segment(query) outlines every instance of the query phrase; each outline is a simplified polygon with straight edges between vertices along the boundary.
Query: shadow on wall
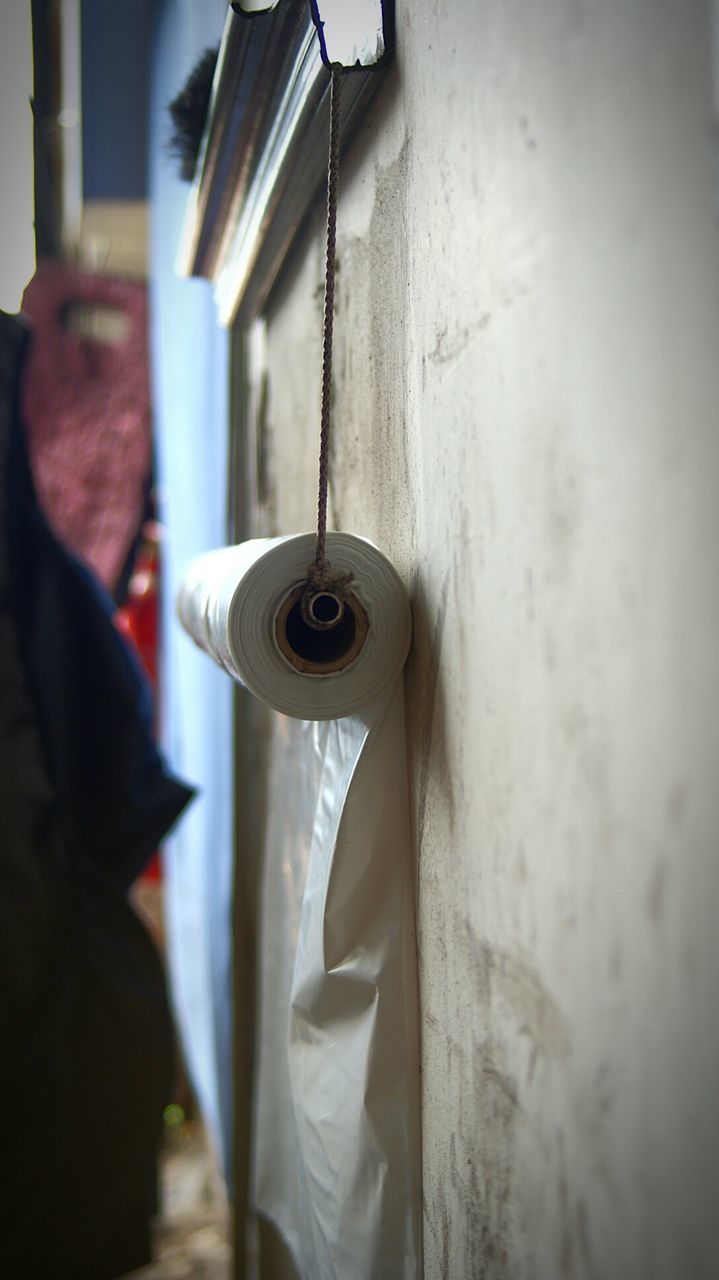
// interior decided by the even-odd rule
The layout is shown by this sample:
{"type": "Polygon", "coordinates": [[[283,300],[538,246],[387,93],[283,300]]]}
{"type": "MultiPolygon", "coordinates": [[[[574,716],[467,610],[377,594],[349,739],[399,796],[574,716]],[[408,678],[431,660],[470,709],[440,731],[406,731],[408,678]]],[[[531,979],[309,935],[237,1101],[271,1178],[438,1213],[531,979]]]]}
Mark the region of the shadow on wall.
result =
{"type": "Polygon", "coordinates": [[[416,851],[416,876],[423,853],[430,785],[435,786],[446,810],[449,832],[453,830],[456,813],[456,802],[447,753],[446,704],[442,679],[441,659],[451,576],[446,572],[439,601],[434,610],[430,609],[423,583],[418,578],[412,593],[413,641],[406,670],[406,725],[409,761],[410,811],[413,817],[413,838],[416,851]]]}

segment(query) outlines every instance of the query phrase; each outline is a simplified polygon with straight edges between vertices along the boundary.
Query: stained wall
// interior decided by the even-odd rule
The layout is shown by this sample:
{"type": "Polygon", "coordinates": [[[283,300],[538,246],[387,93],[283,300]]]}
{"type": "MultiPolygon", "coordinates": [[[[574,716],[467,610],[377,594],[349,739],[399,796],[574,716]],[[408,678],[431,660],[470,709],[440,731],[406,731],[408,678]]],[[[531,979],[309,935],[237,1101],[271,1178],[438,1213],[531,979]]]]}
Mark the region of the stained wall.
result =
{"type": "MultiPolygon", "coordinates": [[[[719,669],[719,278],[709,10],[696,0],[413,1],[397,0],[399,57],[343,168],[339,222],[331,517],[336,527],[368,535],[394,560],[412,596],[416,637],[406,679],[421,978],[426,1276],[430,1279],[698,1280],[719,1274],[715,1204],[719,1173],[717,982],[719,975],[719,815],[717,693],[719,669]]],[[[318,210],[277,285],[266,316],[267,409],[258,463],[266,496],[257,523],[266,533],[309,529],[313,524],[321,320],[322,216],[318,210]]]]}

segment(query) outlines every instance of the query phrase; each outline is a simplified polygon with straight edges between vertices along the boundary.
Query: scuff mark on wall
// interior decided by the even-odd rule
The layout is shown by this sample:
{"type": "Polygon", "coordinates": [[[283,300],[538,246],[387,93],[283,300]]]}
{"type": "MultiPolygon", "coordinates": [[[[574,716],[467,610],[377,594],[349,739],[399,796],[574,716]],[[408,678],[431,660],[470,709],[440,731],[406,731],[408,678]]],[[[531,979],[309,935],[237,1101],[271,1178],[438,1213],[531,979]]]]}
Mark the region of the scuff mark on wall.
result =
{"type": "Polygon", "coordinates": [[[416,844],[419,858],[422,851],[431,767],[434,781],[444,788],[448,806],[450,832],[454,822],[454,800],[451,771],[446,761],[443,770],[437,763],[442,757],[442,747],[438,739],[446,732],[443,723],[443,701],[441,689],[441,663],[443,639],[448,616],[449,576],[446,574],[430,635],[428,633],[421,600],[416,595],[413,610],[414,643],[407,673],[407,717],[410,728],[409,737],[416,755],[413,773],[416,778],[416,797],[414,807],[416,814],[416,844]]]}

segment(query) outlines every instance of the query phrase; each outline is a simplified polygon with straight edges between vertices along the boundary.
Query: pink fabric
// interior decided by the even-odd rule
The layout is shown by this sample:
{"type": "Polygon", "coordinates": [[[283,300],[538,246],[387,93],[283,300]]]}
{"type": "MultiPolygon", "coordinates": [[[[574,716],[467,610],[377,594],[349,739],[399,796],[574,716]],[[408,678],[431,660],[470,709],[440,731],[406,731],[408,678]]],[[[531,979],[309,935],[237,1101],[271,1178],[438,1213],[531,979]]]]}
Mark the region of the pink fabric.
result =
{"type": "Polygon", "coordinates": [[[28,447],[39,499],[58,535],[111,590],[116,585],[140,525],[151,462],[150,396],[147,351],[147,301],[145,285],[79,270],[72,265],[42,262],[24,294],[23,307],[31,322],[34,336],[23,382],[23,410],[28,431],[28,447]],[[109,306],[123,310],[129,322],[126,336],[117,344],[75,334],[64,325],[64,314],[72,304],[109,306]]]}

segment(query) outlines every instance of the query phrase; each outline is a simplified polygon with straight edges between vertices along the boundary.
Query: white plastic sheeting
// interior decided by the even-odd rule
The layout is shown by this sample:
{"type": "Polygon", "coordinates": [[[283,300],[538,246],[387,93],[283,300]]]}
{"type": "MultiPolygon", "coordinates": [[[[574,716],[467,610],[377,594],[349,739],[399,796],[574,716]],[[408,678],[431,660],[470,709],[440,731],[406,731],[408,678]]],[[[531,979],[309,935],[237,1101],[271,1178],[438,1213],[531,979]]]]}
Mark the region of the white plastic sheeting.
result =
{"type": "Polygon", "coordinates": [[[367,611],[369,630],[359,655],[344,669],[320,676],[294,670],[280,651],[275,623],[283,599],[302,579],[313,553],[312,535],[264,540],[206,554],[189,565],[178,598],[179,615],[191,636],[231,673],[295,718],[278,712],[273,716],[262,908],[260,1018],[255,1111],[254,1187],[256,1207],[276,1224],[305,1280],[412,1280],[421,1274],[418,1052],[416,964],[401,674],[410,638],[409,608],[402,585],[391,565],[368,541],[331,533],[327,551],[335,571],[353,571],[351,589],[367,611]],[[337,718],[336,707],[347,706],[353,713],[337,718]]]}
{"type": "Polygon", "coordinates": [[[218,663],[273,709],[298,718],[329,719],[354,713],[393,687],[405,663],[411,635],[410,609],[401,581],[390,562],[367,540],[338,532],[327,536],[327,553],[335,576],[350,576],[349,591],[357,596],[371,623],[360,652],[330,674],[318,674],[326,653],[316,668],[309,657],[303,673],[289,664],[278,643],[276,621],[281,604],[305,578],[314,552],[314,534],[256,540],[200,555],[187,567],[178,595],[178,614],[187,631],[218,663]]]}

